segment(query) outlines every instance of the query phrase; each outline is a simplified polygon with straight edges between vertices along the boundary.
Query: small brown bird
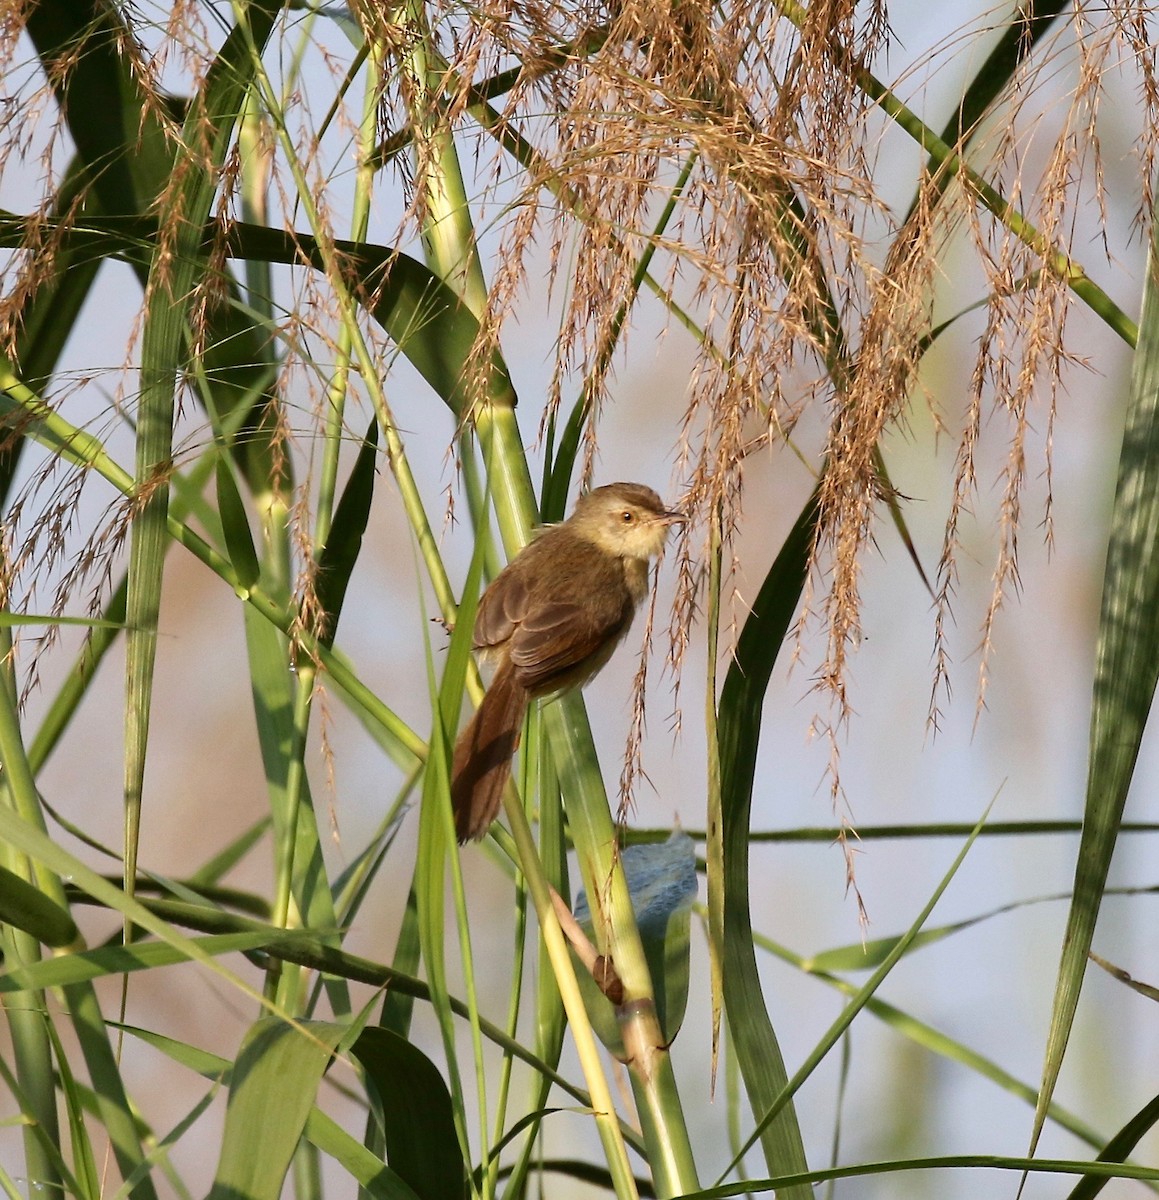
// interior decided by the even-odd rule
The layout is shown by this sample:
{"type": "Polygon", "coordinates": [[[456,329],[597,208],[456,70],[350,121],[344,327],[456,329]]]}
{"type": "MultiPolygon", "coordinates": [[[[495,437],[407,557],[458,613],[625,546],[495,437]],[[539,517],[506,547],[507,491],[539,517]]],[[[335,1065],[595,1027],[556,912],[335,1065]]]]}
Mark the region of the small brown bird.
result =
{"type": "Polygon", "coordinates": [[[497,814],[530,699],[584,684],[602,668],[630,626],[638,603],[648,592],[649,561],[661,552],[669,526],[685,517],[665,508],[656,491],[639,484],[614,482],[581,496],[570,519],[541,531],[494,580],[480,600],[474,628],[474,646],[497,664],[495,675],[479,709],[457,740],[452,762],[451,795],[458,841],[483,838],[497,814]]]}

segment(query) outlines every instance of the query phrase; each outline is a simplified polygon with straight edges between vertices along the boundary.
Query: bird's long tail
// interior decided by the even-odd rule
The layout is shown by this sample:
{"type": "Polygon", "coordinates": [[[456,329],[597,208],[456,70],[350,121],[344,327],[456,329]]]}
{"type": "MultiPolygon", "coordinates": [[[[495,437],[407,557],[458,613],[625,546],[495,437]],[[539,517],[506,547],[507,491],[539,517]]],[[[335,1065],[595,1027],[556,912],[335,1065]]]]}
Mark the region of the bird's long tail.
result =
{"type": "Polygon", "coordinates": [[[518,747],[529,694],[515,679],[513,669],[506,663],[498,671],[479,708],[457,740],[453,756],[451,779],[451,797],[457,837],[460,843],[483,837],[498,813],[503,791],[510,774],[512,757],[518,747]]]}

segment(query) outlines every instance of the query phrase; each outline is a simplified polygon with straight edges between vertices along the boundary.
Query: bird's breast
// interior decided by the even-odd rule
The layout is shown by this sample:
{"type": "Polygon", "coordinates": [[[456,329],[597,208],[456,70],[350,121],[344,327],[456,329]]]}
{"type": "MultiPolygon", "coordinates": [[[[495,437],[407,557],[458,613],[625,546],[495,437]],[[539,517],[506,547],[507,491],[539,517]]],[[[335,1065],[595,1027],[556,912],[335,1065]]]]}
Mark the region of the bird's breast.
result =
{"type": "Polygon", "coordinates": [[[622,559],[625,583],[634,605],[638,605],[647,595],[649,586],[649,567],[648,560],[637,558],[622,559]]]}

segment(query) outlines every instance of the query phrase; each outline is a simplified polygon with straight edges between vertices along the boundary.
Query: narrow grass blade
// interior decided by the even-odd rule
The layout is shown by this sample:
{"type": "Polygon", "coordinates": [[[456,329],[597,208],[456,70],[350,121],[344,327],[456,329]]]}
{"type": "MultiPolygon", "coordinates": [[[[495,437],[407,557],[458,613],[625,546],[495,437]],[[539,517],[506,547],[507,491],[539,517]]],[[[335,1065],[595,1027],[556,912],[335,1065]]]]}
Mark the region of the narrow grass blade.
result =
{"type": "MultiPolygon", "coordinates": [[[[412,884],[392,962],[392,969],[403,974],[416,975],[421,961],[421,946],[419,937],[416,895],[412,884]]],[[[381,1027],[403,1037],[409,1034],[414,998],[394,989],[389,989],[384,999],[380,1022],[381,1027]]]]}
{"type": "MultiPolygon", "coordinates": [[[[477,378],[475,349],[481,328],[476,317],[453,290],[425,265],[395,249],[337,239],[333,249],[356,275],[370,300],[369,310],[420,374],[455,413],[461,415],[474,393],[473,383],[477,378]]],[[[249,225],[233,225],[227,243],[227,252],[243,258],[295,264],[303,262],[325,271],[325,255],[314,236],[249,225]]],[[[495,396],[514,404],[514,389],[498,349],[489,357],[490,385],[495,396]]]]}
{"type": "MultiPolygon", "coordinates": [[[[898,1033],[929,1052],[961,1065],[987,1079],[1033,1107],[1037,1100],[1037,1089],[1013,1076],[994,1061],[893,1005],[874,996],[867,1003],[865,1009],[898,1033]]],[[[851,998],[857,994],[858,986],[840,977],[818,969],[814,961],[797,954],[760,933],[753,937],[756,945],[851,998]]],[[[1105,1136],[1057,1104],[1052,1104],[1048,1114],[1050,1119],[1096,1149],[1104,1144],[1105,1136]]]]}
{"type": "MultiPolygon", "coordinates": [[[[309,1141],[340,1164],[373,1200],[417,1200],[413,1191],[378,1157],[370,1153],[334,1121],[314,1106],[305,1121],[304,1135],[309,1141]]],[[[228,1081],[232,1079],[234,1064],[221,1057],[151,1031],[124,1025],[126,1033],[159,1050],[172,1060],[197,1072],[207,1079],[228,1081]]]]}
{"type": "Polygon", "coordinates": [[[0,921],[22,930],[47,946],[58,948],[73,945],[79,938],[79,932],[69,912],[15,873],[0,865],[0,921]]]}
{"type": "Polygon", "coordinates": [[[214,855],[186,880],[189,885],[196,888],[216,884],[235,866],[243,860],[249,852],[267,832],[271,818],[263,816],[259,818],[248,828],[214,855]]]}
{"type": "MultiPolygon", "coordinates": [[[[43,391],[53,372],[88,295],[100,265],[100,259],[85,259],[63,249],[36,265],[41,277],[35,291],[24,304],[17,320],[12,365],[16,374],[28,380],[34,391],[43,391]]],[[[82,160],[76,157],[67,169],[52,211],[52,219],[58,219],[79,202],[83,211],[91,210],[96,201],[79,201],[79,193],[88,183],[82,160]]],[[[0,507],[7,503],[24,447],[24,441],[12,443],[0,438],[0,507]]]]}
{"type": "Polygon", "coordinates": [[[78,1195],[95,1200],[101,1195],[100,1177],[85,1121],[83,1089],[78,1086],[68,1055],[58,1036],[55,1026],[50,1023],[47,1028],[52,1041],[62,1103],[68,1127],[73,1171],[82,1190],[78,1195]]]}
{"type": "Polygon", "coordinates": [[[1116,966],[1092,951],[1090,955],[1091,960],[1113,977],[1141,995],[1154,1001],[1159,1001],[1159,988],[1135,979],[1126,971],[1116,966]]]}
{"type": "MultiPolygon", "coordinates": [[[[27,990],[69,986],[118,974],[126,974],[190,961],[192,957],[188,949],[158,941],[142,941],[124,945],[120,944],[76,952],[25,964],[9,964],[0,974],[0,996],[27,990]]],[[[280,944],[304,943],[305,935],[299,932],[280,932],[271,926],[265,925],[258,928],[189,939],[204,956],[215,957],[261,949],[269,951],[280,944]]],[[[312,936],[308,944],[317,944],[317,938],[312,936]]]]}
{"type": "MultiPolygon", "coordinates": [[[[948,1155],[887,1161],[874,1161],[718,1186],[689,1193],[682,1200],[726,1200],[731,1197],[755,1195],[787,1195],[790,1189],[805,1187],[808,1194],[813,1195],[810,1185],[835,1180],[934,1171],[944,1175],[950,1171],[1025,1173],[1030,1170],[1039,1175],[1081,1176],[1088,1173],[1108,1180],[1118,1178],[1151,1182],[1159,1180],[1159,1170],[1150,1167],[1110,1163],[1094,1163],[1068,1159],[1038,1159],[999,1155],[976,1154],[972,1155],[948,1155]]],[[[978,1195],[993,1195],[993,1181],[978,1180],[978,1195]]],[[[899,1188],[894,1194],[910,1195],[899,1188]]]]}
{"type": "Polygon", "coordinates": [[[200,394],[210,415],[216,435],[230,453],[251,493],[260,498],[275,489],[274,480],[281,479],[289,487],[292,463],[283,457],[280,473],[270,471],[277,434],[274,414],[280,401],[276,393],[277,365],[273,355],[277,334],[266,313],[241,302],[238,283],[228,272],[221,282],[221,297],[208,296],[201,317],[203,328],[195,350],[200,394]]]}
{"type": "Polygon", "coordinates": [[[0,614],[0,628],[7,628],[37,626],[54,626],[120,630],[124,628],[124,622],[98,618],[87,618],[34,613],[15,613],[3,610],[0,614]]]}
{"type": "Polygon", "coordinates": [[[378,423],[376,419],[371,421],[348,481],[337,506],[320,562],[316,592],[317,600],[325,616],[325,623],[321,641],[327,648],[332,646],[347,587],[357,561],[371,509],[378,461],[378,423]]]}
{"type": "Polygon", "coordinates": [[[762,1113],[756,1130],[742,1149],[742,1153],[752,1145],[763,1128],[770,1124],[850,1026],[857,1015],[869,1002],[886,977],[903,955],[930,915],[972,847],[988,814],[984,814],[909,929],[871,977],[856,993],[837,1019],[833,1023],[766,1111],[762,1113]]]}
{"type": "MultiPolygon", "coordinates": [[[[276,627],[247,605],[244,620],[251,690],[273,828],[276,883],[273,905],[275,923],[288,925],[291,897],[296,905],[299,920],[331,945],[340,946],[339,922],[322,850],[316,810],[304,761],[316,666],[310,649],[291,642],[286,628],[276,627]]],[[[292,590],[289,575],[290,550],[285,497],[270,482],[279,476],[273,464],[273,452],[264,434],[249,444],[243,455],[256,506],[263,512],[265,553],[260,568],[263,586],[282,598],[292,590]]],[[[282,970],[278,983],[282,1006],[300,1012],[302,979],[294,969],[282,970]]],[[[351,1011],[349,991],[342,979],[324,978],[335,1014],[351,1011]]]]}
{"type": "Polygon", "coordinates": [[[259,580],[260,568],[247,513],[232,472],[233,468],[227,458],[219,455],[216,467],[216,488],[219,514],[225,546],[239,586],[246,591],[259,580]]]}
{"type": "MultiPolygon", "coordinates": [[[[412,887],[415,896],[417,935],[443,1044],[455,1102],[454,1117],[464,1150],[469,1146],[463,1088],[454,1033],[446,963],[446,898],[449,857],[456,852],[450,797],[450,773],[453,735],[460,713],[473,638],[473,629],[483,564],[483,542],[478,542],[473,555],[447,653],[442,679],[437,684],[429,639],[425,640],[432,723],[430,750],[424,774],[419,824],[418,850],[412,887]]],[[[450,867],[468,996],[477,1067],[480,1061],[479,1025],[465,901],[457,863],[450,867]]],[[[486,1139],[487,1105],[485,1081],[480,1070],[478,1103],[481,1128],[486,1139]]]]}
{"type": "Polygon", "coordinates": [[[254,59],[270,34],[280,4],[259,0],[247,7],[245,21],[230,32],[190,107],[182,133],[191,149],[183,158],[183,170],[158,222],[161,244],[150,268],[141,351],[141,387],[138,410],[134,498],[138,506],[132,526],[128,572],[124,768],[126,892],[134,882],[148,740],[161,589],[168,532],[169,485],[166,476],[172,465],[172,443],[178,367],[185,358],[186,334],[201,261],[199,232],[208,221],[218,178],[254,67],[254,59]]]}
{"type": "Polygon", "coordinates": [[[59,1193],[81,1196],[81,1191],[62,1155],[60,1134],[56,1117],[52,1079],[51,1045],[40,1013],[21,998],[14,1007],[4,1006],[10,1030],[10,1049],[7,1057],[0,1057],[0,1078],[20,1111],[15,1123],[22,1126],[24,1149],[21,1178],[26,1190],[17,1194],[23,1200],[29,1194],[54,1189],[59,1193]],[[43,1061],[47,1064],[44,1073],[22,1071],[27,1048],[24,1040],[33,1029],[40,1037],[44,1046],[43,1061]],[[41,1110],[43,1092],[43,1116],[41,1110]]]}
{"type": "MultiPolygon", "coordinates": [[[[1098,1155],[1099,1162],[1122,1163],[1135,1148],[1140,1140],[1159,1122],[1159,1096],[1156,1096],[1131,1118],[1098,1155]]],[[[1109,1179],[1105,1176],[1092,1176],[1083,1179],[1069,1194],[1068,1200],[1092,1200],[1101,1193],[1109,1179]]]]}
{"type": "Polygon", "coordinates": [[[1030,1142],[1031,1155],[1036,1147],[1069,1039],[1105,885],[1132,776],[1159,675],[1159,255],[1152,240],[1148,256],[1137,350],[1134,357],[1104,578],[1093,689],[1087,790],[1072,900],[1065,931],[1048,1036],[1040,1095],[1030,1142]]]}
{"type": "MultiPolygon", "coordinates": [[[[67,1172],[59,1161],[60,1130],[54,1083],[53,1040],[48,1033],[53,1020],[42,989],[26,989],[3,999],[8,1028],[10,1055],[18,1086],[9,1088],[18,1101],[23,1122],[24,1173],[30,1182],[30,1191],[41,1189],[48,1193],[61,1190],[67,1172]]],[[[11,636],[8,630],[0,628],[0,822],[23,823],[22,819],[43,823],[34,780],[24,752],[11,636]]],[[[41,946],[36,939],[16,926],[0,924],[0,962],[33,965],[41,961],[41,946]]],[[[10,874],[35,891],[34,880],[59,898],[60,882],[42,874],[7,840],[0,840],[0,857],[10,874]]]]}
{"type": "Polygon", "coordinates": [[[705,843],[708,902],[708,936],[711,1006],[711,1048],[710,1091],[715,1092],[718,1065],[723,998],[725,879],[724,826],[722,814],[721,766],[718,713],[720,586],[722,551],[720,531],[720,508],[717,504],[710,515],[710,539],[706,603],[707,687],[705,710],[706,739],[708,752],[706,822],[709,833],[705,843]]]}
{"type": "MultiPolygon", "coordinates": [[[[417,975],[421,960],[416,892],[412,882],[391,969],[412,976],[417,975]]],[[[384,997],[378,1024],[380,1028],[404,1040],[409,1034],[415,998],[389,987],[384,997]]],[[[371,1152],[385,1159],[386,1153],[386,1136],[383,1124],[372,1108],[367,1117],[363,1144],[371,1152]]],[[[364,1189],[359,1196],[359,1200],[368,1200],[368,1194],[364,1189]]],[[[456,1142],[456,1153],[461,1155],[456,1142]]]]}
{"type": "Polygon", "coordinates": [[[123,1177],[139,1177],[133,1193],[142,1200],[157,1200],[157,1193],[147,1168],[147,1160],[132,1105],[127,1094],[118,1056],[113,1047],[94,987],[86,981],[64,988],[64,994],[70,1018],[91,1082],[99,1117],[104,1126],[123,1177]]]}
{"type": "MultiPolygon", "coordinates": [[[[475,392],[474,353],[481,327],[477,319],[453,291],[422,263],[394,248],[335,239],[333,249],[356,277],[369,300],[368,310],[437,394],[458,415],[475,392]]],[[[231,258],[326,268],[323,250],[316,238],[306,232],[281,230],[240,222],[231,224],[221,249],[231,258]]],[[[156,240],[158,227],[154,218],[103,218],[88,220],[83,227],[64,231],[67,246],[93,256],[120,256],[139,262],[156,240]]],[[[489,394],[496,403],[515,406],[515,390],[498,349],[489,357],[489,394]]],[[[0,213],[0,247],[20,247],[28,229],[28,219],[9,213],[0,213]]],[[[177,247],[176,254],[192,256],[195,263],[216,231],[210,226],[194,247],[177,247]]]]}
{"type": "MultiPolygon", "coordinates": [[[[234,917],[229,922],[237,927],[266,930],[268,952],[285,960],[298,962],[317,970],[340,973],[344,978],[382,988],[390,988],[429,1002],[431,997],[430,987],[421,980],[397,974],[383,965],[324,946],[315,938],[304,936],[291,937],[279,930],[234,917]]],[[[484,1037],[546,1077],[556,1086],[586,1109],[593,1107],[590,1095],[491,1022],[480,1017],[479,1026],[484,1037]]],[[[644,1151],[640,1136],[625,1126],[620,1127],[626,1143],[643,1155],[644,1151]]],[[[449,999],[450,1010],[459,1018],[470,1018],[467,1004],[453,995],[449,999]]],[[[149,906],[170,910],[173,906],[154,902],[149,906]]]]}
{"type": "MultiPolygon", "coordinates": [[[[277,601],[262,587],[253,587],[245,597],[247,618],[257,619],[286,635],[293,628],[307,653],[317,653],[322,664],[361,720],[372,726],[389,752],[407,771],[425,758],[425,744],[363,684],[343,657],[322,647],[306,632],[295,628],[295,620],[284,604],[277,601]]],[[[107,455],[101,442],[63,419],[5,369],[0,359],[0,421],[19,427],[22,433],[71,461],[92,467],[124,495],[133,494],[133,477],[107,455]]],[[[169,535],[237,592],[238,584],[230,563],[197,533],[171,512],[168,521],[169,535]]],[[[506,436],[518,441],[518,433],[513,424],[506,436]]]]}
{"type": "MultiPolygon", "coordinates": [[[[949,146],[968,145],[978,132],[983,118],[1010,84],[1018,67],[1029,57],[1035,47],[1049,32],[1060,15],[1071,8],[1069,0],[1029,0],[1015,9],[1002,35],[963,92],[962,97],[940,135],[942,142],[949,146]]],[[[925,167],[928,175],[937,176],[943,161],[933,154],[925,167]]],[[[941,179],[943,192],[953,177],[947,172],[941,179]]],[[[918,204],[915,199],[906,217],[907,222],[918,204]]]]}
{"type": "MultiPolygon", "coordinates": [[[[722,900],[724,1001],[730,1032],[753,1109],[766,1112],[786,1087],[787,1074],[761,989],[754,950],[749,900],[748,835],[762,708],[772,669],[801,595],[818,516],[817,493],[813,492],[760,589],[737,643],[736,653],[725,680],[719,705],[718,734],[722,809],[720,858],[724,865],[722,900]]],[[[762,1133],[762,1144],[770,1172],[798,1172],[806,1169],[804,1149],[792,1104],[786,1105],[762,1133]]],[[[808,1187],[796,1186],[784,1195],[803,1199],[810,1195],[808,1187]]]]}
{"type": "MultiPolygon", "coordinates": [[[[550,739],[586,893],[602,899],[594,929],[597,950],[612,957],[624,988],[625,1003],[617,1011],[621,1037],[632,1065],[630,1077],[655,1189],[660,1196],[682,1195],[699,1187],[696,1167],[670,1057],[657,1018],[653,983],[617,848],[616,834],[582,697],[573,691],[542,707],[543,726],[550,739]]],[[[625,1173],[625,1165],[608,1151],[608,1165],[614,1174],[619,1170],[619,1188],[634,1187],[634,1181],[625,1173]]]]}
{"type": "MultiPolygon", "coordinates": [[[[40,865],[57,876],[70,878],[74,885],[110,910],[121,914],[127,922],[140,926],[164,942],[178,949],[191,959],[207,967],[241,994],[261,1004],[263,999],[248,984],[225,968],[191,939],[182,934],[164,919],[157,916],[146,906],[129,896],[49,838],[42,830],[23,820],[5,806],[0,805],[0,839],[23,852],[40,865]]],[[[212,915],[218,915],[216,910],[206,909],[212,915]]]]}
{"type": "MultiPolygon", "coordinates": [[[[59,878],[74,872],[61,869],[61,862],[68,857],[44,833],[44,821],[32,772],[21,740],[12,675],[0,671],[0,763],[3,767],[5,797],[12,805],[0,804],[0,823],[4,828],[4,853],[46,892],[45,899],[64,912],[65,894],[59,878]],[[14,854],[18,847],[29,857],[14,854]]],[[[145,1157],[96,997],[89,983],[65,990],[65,1001],[93,1086],[100,1110],[119,1168],[124,1176],[138,1171],[145,1157]]],[[[56,1116],[51,1062],[48,1058],[47,1032],[52,1020],[41,989],[25,989],[21,995],[12,996],[5,1003],[21,1010],[20,1014],[10,1013],[17,1064],[27,1067],[29,1053],[37,1056],[38,1093],[42,1091],[47,1108],[36,1115],[39,1126],[50,1138],[56,1136],[56,1116]]],[[[5,961],[12,967],[26,966],[35,969],[52,963],[40,961],[39,946],[18,930],[5,926],[5,961]]],[[[151,1179],[143,1177],[137,1191],[142,1200],[157,1200],[151,1179]]],[[[39,1158],[39,1148],[31,1143],[28,1148],[39,1158]]],[[[88,879],[100,878],[82,869],[88,879]]],[[[99,880],[101,891],[110,886],[99,880]]],[[[80,944],[79,935],[70,940],[80,944]]]]}

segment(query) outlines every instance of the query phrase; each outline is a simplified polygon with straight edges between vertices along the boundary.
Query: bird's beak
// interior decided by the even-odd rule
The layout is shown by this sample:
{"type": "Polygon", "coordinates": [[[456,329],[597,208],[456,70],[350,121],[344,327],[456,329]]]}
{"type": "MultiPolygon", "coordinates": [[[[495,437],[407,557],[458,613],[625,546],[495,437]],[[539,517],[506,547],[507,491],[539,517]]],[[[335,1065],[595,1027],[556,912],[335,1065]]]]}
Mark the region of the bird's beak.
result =
{"type": "Polygon", "coordinates": [[[665,525],[682,524],[687,523],[688,517],[684,513],[674,510],[666,510],[657,515],[657,520],[665,525]]]}

